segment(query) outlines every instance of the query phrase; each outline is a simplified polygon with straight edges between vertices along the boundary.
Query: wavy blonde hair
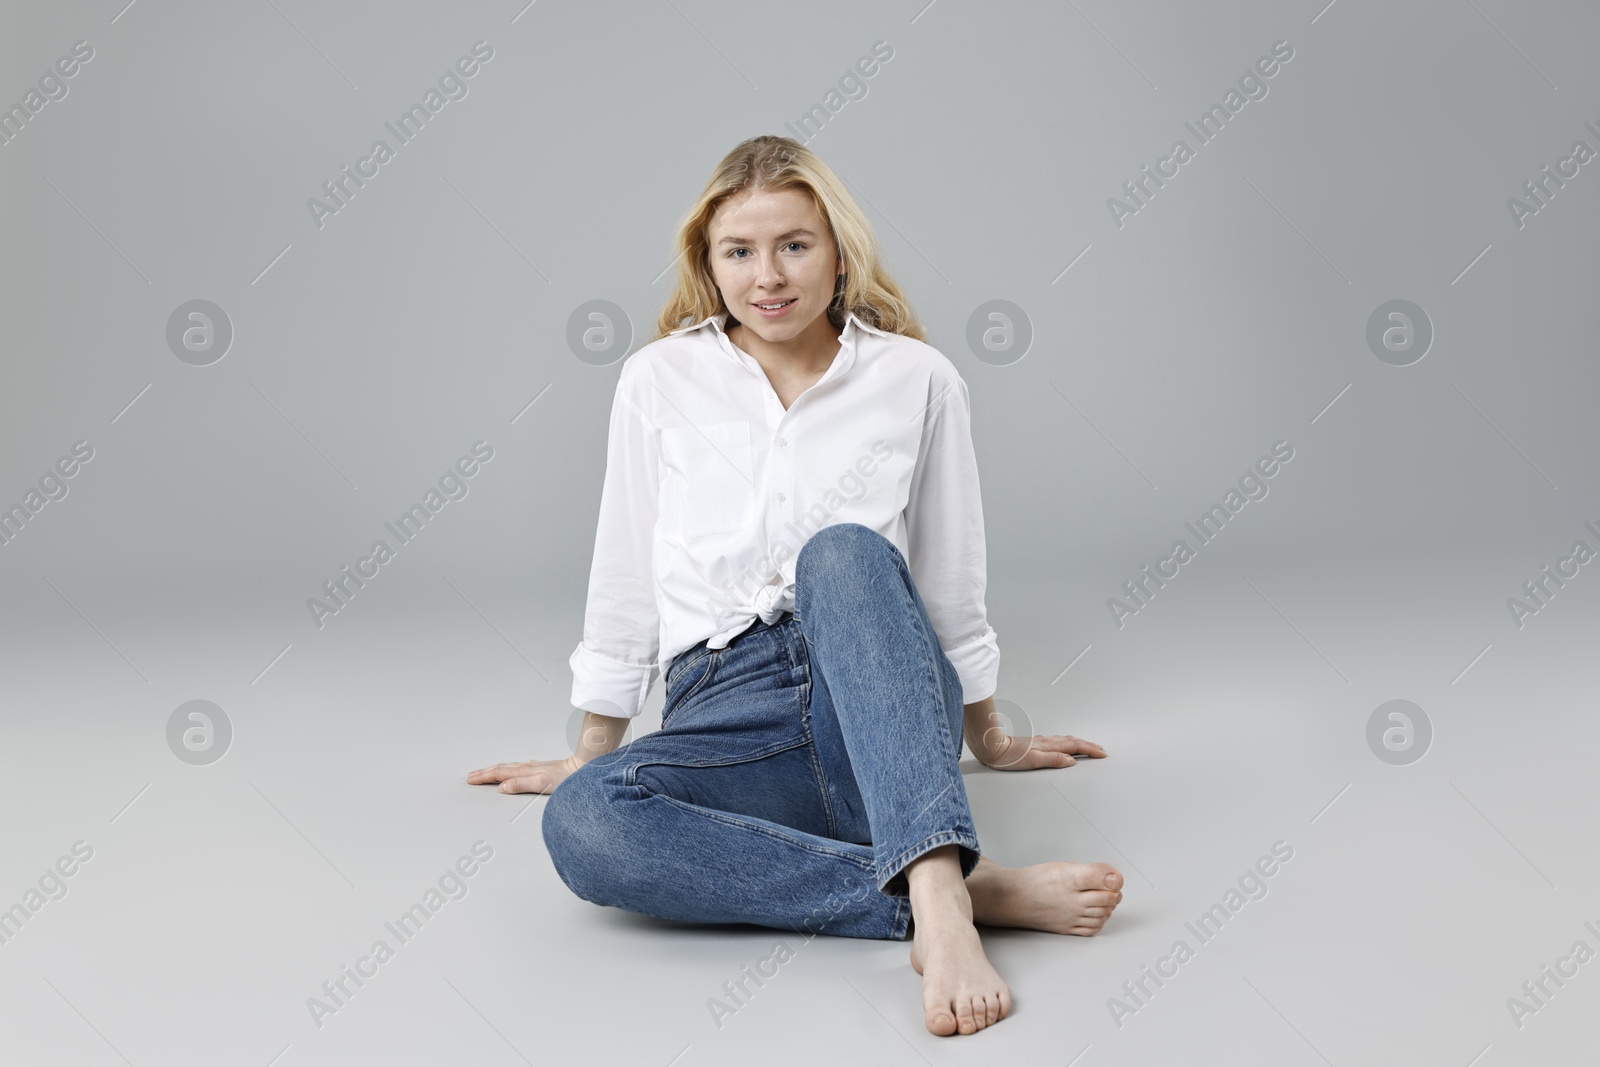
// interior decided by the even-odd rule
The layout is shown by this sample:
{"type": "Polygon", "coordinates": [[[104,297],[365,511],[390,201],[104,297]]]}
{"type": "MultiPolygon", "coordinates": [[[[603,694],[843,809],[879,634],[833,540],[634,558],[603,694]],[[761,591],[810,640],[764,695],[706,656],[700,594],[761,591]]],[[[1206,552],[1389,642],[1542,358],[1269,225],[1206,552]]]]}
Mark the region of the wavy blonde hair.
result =
{"type": "Polygon", "coordinates": [[[926,336],[904,294],[881,264],[877,240],[866,217],[833,171],[803,144],[789,137],[762,135],[743,141],[721,160],[692,209],[684,217],[677,232],[677,281],[658,318],[656,340],[675,330],[722,312],[729,312],[728,326],[739,321],[726,306],[710,270],[708,228],[713,215],[727,200],[748,190],[778,191],[798,188],[810,197],[831,233],[846,269],[827,312],[835,327],[842,327],[848,313],[879,329],[926,342],[926,336]]]}

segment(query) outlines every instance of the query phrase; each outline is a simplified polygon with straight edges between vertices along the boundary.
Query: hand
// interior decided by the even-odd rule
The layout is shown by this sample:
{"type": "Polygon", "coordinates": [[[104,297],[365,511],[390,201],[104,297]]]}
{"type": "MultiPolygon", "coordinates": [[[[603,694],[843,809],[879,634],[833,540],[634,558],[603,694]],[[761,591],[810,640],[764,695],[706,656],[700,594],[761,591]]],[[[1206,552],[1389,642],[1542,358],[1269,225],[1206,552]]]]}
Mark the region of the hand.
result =
{"type": "Polygon", "coordinates": [[[617,749],[630,722],[628,718],[602,715],[591,711],[585,713],[576,753],[561,760],[532,760],[522,763],[501,763],[471,772],[466,779],[470,785],[499,783],[499,792],[510,794],[527,793],[550,794],[559,783],[590,761],[617,749]]]}
{"type": "Polygon", "coordinates": [[[1105,759],[1106,753],[1098,744],[1068,735],[1010,736],[991,729],[984,738],[986,752],[978,753],[981,763],[998,770],[1024,770],[1069,767],[1075,764],[1075,756],[1105,759]]]}
{"type": "Polygon", "coordinates": [[[583,764],[575,755],[559,760],[532,760],[521,763],[501,763],[471,772],[467,777],[467,782],[474,785],[499,783],[499,792],[510,794],[526,793],[547,794],[553,791],[557,785],[583,764]]]}

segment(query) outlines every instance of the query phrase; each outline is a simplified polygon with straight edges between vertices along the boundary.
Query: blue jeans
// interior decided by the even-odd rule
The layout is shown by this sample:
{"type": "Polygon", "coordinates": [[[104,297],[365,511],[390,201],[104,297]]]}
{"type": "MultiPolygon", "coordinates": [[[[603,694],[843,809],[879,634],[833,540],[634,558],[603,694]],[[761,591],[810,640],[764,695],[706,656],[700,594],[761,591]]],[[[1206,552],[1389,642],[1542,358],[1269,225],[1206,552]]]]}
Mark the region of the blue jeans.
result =
{"type": "Polygon", "coordinates": [[[667,672],[662,728],[582,766],[552,791],[542,819],[543,836],[558,874],[574,894],[593,903],[694,923],[740,923],[839,936],[904,940],[913,932],[904,868],[928,850],[955,843],[964,877],[978,865],[978,843],[959,767],[964,714],[959,676],[941,648],[903,556],[893,543],[859,523],[827,525],[804,543],[796,563],[795,611],[769,626],[758,620],[723,649],[691,648],[676,657],[667,672]]]}

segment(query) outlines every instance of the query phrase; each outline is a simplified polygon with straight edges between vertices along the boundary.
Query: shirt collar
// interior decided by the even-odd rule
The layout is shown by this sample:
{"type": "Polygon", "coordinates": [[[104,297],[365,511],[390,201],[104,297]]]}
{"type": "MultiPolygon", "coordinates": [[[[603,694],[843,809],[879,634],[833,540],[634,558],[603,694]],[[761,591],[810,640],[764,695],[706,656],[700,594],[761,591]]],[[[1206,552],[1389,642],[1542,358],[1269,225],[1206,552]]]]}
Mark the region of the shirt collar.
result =
{"type": "MultiPolygon", "coordinates": [[[[818,383],[835,380],[844,375],[853,367],[861,334],[867,333],[882,337],[891,336],[888,332],[867,324],[850,311],[840,334],[840,351],[818,383]]],[[[715,343],[730,357],[736,360],[746,371],[765,380],[765,373],[752,357],[735,346],[727,336],[724,326],[730,313],[722,310],[693,325],[670,332],[668,336],[685,334],[711,327],[715,333],[715,343]]]]}
{"type": "MultiPolygon", "coordinates": [[[[856,331],[864,331],[882,337],[891,336],[888,332],[866,323],[853,312],[848,312],[845,325],[841,333],[841,343],[852,344],[857,340],[856,331]]],[[[724,326],[730,312],[722,311],[711,315],[697,323],[671,331],[666,336],[676,336],[698,330],[713,324],[717,333],[725,335],[724,326]]]]}

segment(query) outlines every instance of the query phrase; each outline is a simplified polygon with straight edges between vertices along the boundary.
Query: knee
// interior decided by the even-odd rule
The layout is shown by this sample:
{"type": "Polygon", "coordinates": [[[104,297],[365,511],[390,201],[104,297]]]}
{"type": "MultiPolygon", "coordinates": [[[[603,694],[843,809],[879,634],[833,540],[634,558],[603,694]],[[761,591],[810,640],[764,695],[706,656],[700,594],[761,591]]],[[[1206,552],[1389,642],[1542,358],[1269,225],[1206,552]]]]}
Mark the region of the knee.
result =
{"type": "Polygon", "coordinates": [[[890,556],[898,554],[898,549],[883,535],[859,523],[847,522],[829,525],[816,532],[802,546],[796,561],[796,585],[813,583],[819,576],[858,573],[864,562],[885,559],[887,549],[890,556]]]}
{"type": "Polygon", "coordinates": [[[593,765],[585,765],[561,782],[549,796],[541,823],[542,835],[556,872],[570,889],[581,898],[592,900],[603,860],[608,831],[606,818],[605,783],[598,773],[589,773],[593,765]]]}

